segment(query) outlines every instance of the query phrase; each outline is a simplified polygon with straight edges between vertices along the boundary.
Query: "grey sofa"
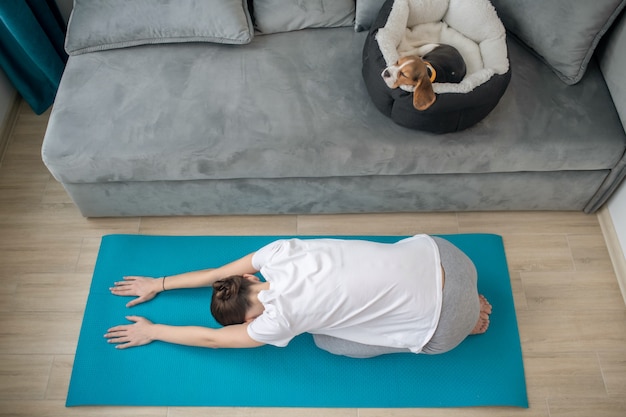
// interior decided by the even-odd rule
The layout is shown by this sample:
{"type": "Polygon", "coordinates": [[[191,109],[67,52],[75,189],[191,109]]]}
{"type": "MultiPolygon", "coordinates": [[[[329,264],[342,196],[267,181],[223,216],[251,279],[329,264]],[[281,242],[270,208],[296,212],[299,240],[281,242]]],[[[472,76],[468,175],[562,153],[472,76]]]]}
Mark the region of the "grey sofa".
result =
{"type": "MultiPolygon", "coordinates": [[[[378,0],[250,0],[170,0],[106,1],[76,0],[65,45],[70,55],[50,118],[42,150],[43,161],[86,217],[172,215],[392,212],[487,210],[581,210],[590,213],[600,208],[626,175],[626,90],[623,81],[626,64],[626,22],[622,12],[625,0],[571,1],[495,0],[491,1],[506,29],[511,81],[496,107],[478,124],[456,133],[436,134],[401,127],[379,111],[369,98],[361,73],[362,53],[368,30],[384,1],[378,0]]],[[[412,0],[429,3],[453,3],[466,0],[412,0]]]]}

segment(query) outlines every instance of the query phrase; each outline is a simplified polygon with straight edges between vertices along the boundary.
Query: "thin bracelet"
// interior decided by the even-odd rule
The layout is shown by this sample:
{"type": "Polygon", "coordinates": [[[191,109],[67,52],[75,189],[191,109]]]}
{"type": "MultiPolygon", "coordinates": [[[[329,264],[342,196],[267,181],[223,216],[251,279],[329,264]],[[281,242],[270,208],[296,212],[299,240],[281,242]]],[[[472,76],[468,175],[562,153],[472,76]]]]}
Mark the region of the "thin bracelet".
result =
{"type": "Polygon", "coordinates": [[[163,276],[162,279],[162,290],[165,291],[166,291],[165,286],[165,282],[166,276],[163,276]]]}

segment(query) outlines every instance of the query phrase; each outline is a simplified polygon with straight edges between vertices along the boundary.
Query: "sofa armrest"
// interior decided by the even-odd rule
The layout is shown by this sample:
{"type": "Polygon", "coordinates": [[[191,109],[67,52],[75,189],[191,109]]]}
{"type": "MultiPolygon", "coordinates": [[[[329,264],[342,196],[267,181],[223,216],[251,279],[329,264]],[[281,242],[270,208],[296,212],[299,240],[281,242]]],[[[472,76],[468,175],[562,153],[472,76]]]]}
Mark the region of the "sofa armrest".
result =
{"type": "Polygon", "coordinates": [[[626,131],[626,86],[624,83],[624,68],[626,68],[626,54],[623,53],[626,51],[626,14],[623,12],[620,18],[613,27],[598,52],[598,56],[601,69],[619,115],[622,123],[626,131]]]}

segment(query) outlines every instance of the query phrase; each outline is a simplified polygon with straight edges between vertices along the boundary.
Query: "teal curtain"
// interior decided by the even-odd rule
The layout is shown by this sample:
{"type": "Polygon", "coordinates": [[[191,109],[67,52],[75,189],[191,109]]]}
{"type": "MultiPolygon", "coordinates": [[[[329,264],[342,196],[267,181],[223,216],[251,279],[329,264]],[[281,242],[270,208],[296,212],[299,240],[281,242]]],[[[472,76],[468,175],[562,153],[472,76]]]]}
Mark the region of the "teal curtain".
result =
{"type": "Polygon", "coordinates": [[[67,58],[64,48],[65,25],[54,0],[0,0],[0,65],[9,79],[25,101],[29,104],[35,113],[40,114],[47,110],[53,103],[56,93],[67,58]]]}

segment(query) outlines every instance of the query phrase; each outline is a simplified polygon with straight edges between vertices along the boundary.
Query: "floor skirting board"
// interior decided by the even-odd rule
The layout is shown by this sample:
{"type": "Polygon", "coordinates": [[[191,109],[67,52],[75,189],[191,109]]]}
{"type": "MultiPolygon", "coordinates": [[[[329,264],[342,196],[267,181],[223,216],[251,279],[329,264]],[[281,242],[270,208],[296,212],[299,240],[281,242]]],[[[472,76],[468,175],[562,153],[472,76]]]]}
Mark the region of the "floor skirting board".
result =
{"type": "Polygon", "coordinates": [[[626,303],[626,258],[624,255],[624,251],[620,243],[608,208],[605,206],[599,210],[597,215],[615,272],[625,303],[626,303]]]}

